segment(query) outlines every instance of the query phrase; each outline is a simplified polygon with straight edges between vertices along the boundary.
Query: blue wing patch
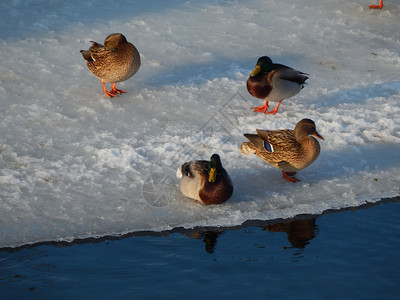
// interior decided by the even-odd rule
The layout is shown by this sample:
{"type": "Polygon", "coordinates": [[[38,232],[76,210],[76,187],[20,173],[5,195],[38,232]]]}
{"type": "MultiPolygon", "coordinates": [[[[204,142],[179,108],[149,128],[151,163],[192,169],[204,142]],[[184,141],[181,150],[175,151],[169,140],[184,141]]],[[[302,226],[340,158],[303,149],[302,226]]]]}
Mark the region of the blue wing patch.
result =
{"type": "Polygon", "coordinates": [[[274,149],[272,145],[273,144],[268,143],[270,142],[264,141],[264,146],[267,151],[272,153],[273,151],[274,153],[274,149]]]}

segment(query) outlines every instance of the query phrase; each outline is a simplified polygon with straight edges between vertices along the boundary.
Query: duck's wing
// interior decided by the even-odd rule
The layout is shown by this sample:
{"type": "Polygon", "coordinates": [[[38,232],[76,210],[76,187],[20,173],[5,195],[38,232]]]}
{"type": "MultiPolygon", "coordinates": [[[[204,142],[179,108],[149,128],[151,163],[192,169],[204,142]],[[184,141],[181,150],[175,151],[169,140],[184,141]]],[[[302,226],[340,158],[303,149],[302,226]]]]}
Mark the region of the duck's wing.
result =
{"type": "Polygon", "coordinates": [[[309,74],[299,71],[287,66],[279,64],[275,64],[274,67],[277,72],[280,79],[291,81],[295,82],[301,85],[303,85],[308,78],[309,74]]]}
{"type": "Polygon", "coordinates": [[[84,59],[89,62],[94,61],[92,57],[91,52],[88,50],[82,50],[80,51],[84,59]]]}
{"type": "Polygon", "coordinates": [[[275,150],[275,151],[280,150],[286,151],[286,149],[292,147],[298,143],[295,138],[294,133],[294,131],[289,129],[279,130],[269,131],[271,130],[263,130],[257,129],[257,134],[259,138],[273,146],[275,150]]]}
{"type": "Polygon", "coordinates": [[[92,46],[89,48],[88,52],[90,52],[90,57],[91,55],[92,60],[97,61],[95,60],[100,60],[111,55],[112,55],[118,51],[118,50],[119,49],[115,48],[106,47],[96,42],[92,41],[92,46]]]}
{"type": "Polygon", "coordinates": [[[266,150],[264,146],[264,141],[256,134],[244,134],[244,136],[253,144],[250,146],[255,146],[250,148],[252,148],[255,150],[264,151],[266,150]],[[255,147],[256,149],[253,148],[255,147]]]}
{"type": "Polygon", "coordinates": [[[257,129],[257,134],[243,134],[253,145],[249,145],[253,150],[257,150],[262,152],[277,153],[284,151],[289,151],[287,150],[297,145],[297,142],[294,137],[294,131],[289,129],[281,130],[276,130],[272,131],[268,130],[261,130],[257,129]]]}

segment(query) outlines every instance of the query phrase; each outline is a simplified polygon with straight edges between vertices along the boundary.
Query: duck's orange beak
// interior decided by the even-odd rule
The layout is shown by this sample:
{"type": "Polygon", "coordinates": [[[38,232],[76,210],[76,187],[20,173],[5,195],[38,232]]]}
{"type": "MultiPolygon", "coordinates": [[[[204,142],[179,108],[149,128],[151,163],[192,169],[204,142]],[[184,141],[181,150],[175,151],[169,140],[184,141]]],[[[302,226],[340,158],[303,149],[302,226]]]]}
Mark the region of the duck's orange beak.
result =
{"type": "Polygon", "coordinates": [[[315,133],[313,135],[320,139],[324,140],[324,139],[316,130],[315,133]]]}

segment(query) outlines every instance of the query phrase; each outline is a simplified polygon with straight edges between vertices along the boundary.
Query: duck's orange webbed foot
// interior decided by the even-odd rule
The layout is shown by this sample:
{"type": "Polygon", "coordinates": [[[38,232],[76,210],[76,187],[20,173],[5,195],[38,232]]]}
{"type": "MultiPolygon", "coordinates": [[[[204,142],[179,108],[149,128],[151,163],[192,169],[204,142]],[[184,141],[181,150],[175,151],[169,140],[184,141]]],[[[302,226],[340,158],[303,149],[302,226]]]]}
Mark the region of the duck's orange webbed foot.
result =
{"type": "Polygon", "coordinates": [[[119,89],[116,88],[116,83],[113,83],[111,87],[110,91],[107,91],[105,84],[105,83],[101,81],[104,94],[108,97],[110,98],[117,97],[121,94],[124,93],[126,93],[126,91],[119,89]]]}
{"type": "Polygon", "coordinates": [[[268,106],[268,101],[266,101],[264,105],[257,107],[253,107],[251,108],[255,111],[253,112],[261,112],[266,113],[268,109],[269,105],[268,106]]]}
{"type": "Polygon", "coordinates": [[[105,84],[102,80],[101,82],[104,94],[108,97],[111,98],[119,96],[111,91],[113,90],[110,90],[110,92],[107,91],[105,84]]]}
{"type": "Polygon", "coordinates": [[[383,0],[380,0],[379,4],[377,5],[370,5],[369,8],[372,9],[382,9],[384,7],[383,2],[383,0]]]}
{"type": "Polygon", "coordinates": [[[268,111],[263,112],[266,114],[270,114],[273,115],[277,113],[275,112],[277,112],[279,107],[281,103],[281,101],[279,102],[278,103],[274,110],[267,112],[268,111]]]}
{"type": "Polygon", "coordinates": [[[293,183],[300,181],[300,180],[294,177],[296,173],[297,172],[288,172],[282,171],[283,177],[286,180],[293,183]]]}
{"type": "Polygon", "coordinates": [[[265,114],[272,114],[270,115],[276,114],[281,103],[281,101],[280,100],[274,110],[270,111],[267,111],[269,107],[268,102],[267,100],[263,106],[256,107],[252,107],[252,108],[254,111],[255,112],[263,112],[265,114]]]}
{"type": "Polygon", "coordinates": [[[124,93],[128,93],[126,91],[119,89],[116,88],[116,83],[113,83],[112,85],[109,93],[111,93],[117,96],[116,94],[120,95],[120,94],[124,93]]]}
{"type": "Polygon", "coordinates": [[[369,8],[372,9],[381,9],[385,6],[383,5],[370,5],[369,8]]]}

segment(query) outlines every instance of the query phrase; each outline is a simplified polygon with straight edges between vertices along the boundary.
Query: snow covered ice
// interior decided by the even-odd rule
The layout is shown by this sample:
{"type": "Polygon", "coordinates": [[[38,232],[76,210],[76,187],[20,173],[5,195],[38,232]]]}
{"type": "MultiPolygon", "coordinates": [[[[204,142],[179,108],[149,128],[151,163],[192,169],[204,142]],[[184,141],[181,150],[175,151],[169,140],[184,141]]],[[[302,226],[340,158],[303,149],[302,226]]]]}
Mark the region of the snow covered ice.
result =
{"type": "Polygon", "coordinates": [[[16,246],[43,241],[69,241],[77,238],[94,237],[147,230],[158,231],[180,227],[241,225],[245,220],[287,218],[300,214],[317,214],[326,210],[355,206],[400,194],[400,1],[386,0],[384,10],[369,10],[368,5],[375,4],[373,0],[282,1],[278,0],[220,1],[111,1],[93,2],[45,0],[16,1],[1,1],[0,8],[5,13],[0,20],[0,198],[0,247],[16,246]],[[304,117],[313,119],[322,137],[320,157],[309,167],[298,173],[299,183],[291,184],[282,179],[281,172],[254,156],[243,156],[237,151],[245,133],[261,129],[293,128],[304,117]],[[142,67],[134,77],[117,85],[128,93],[110,101],[102,92],[100,82],[88,71],[79,50],[89,48],[91,40],[101,42],[111,32],[122,32],[141,52],[142,67]],[[246,79],[261,55],[269,55],[273,60],[310,74],[307,86],[296,96],[283,102],[277,114],[273,116],[253,112],[249,107],[262,105],[263,101],[251,97],[246,90],[246,79]],[[176,168],[184,162],[195,159],[207,159],[215,152],[219,153],[223,164],[232,178],[235,188],[232,198],[224,204],[205,207],[182,196],[177,188],[176,168]]]}

